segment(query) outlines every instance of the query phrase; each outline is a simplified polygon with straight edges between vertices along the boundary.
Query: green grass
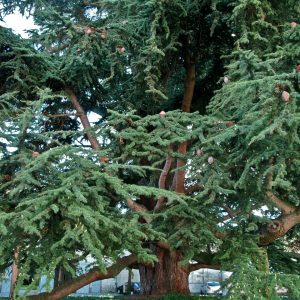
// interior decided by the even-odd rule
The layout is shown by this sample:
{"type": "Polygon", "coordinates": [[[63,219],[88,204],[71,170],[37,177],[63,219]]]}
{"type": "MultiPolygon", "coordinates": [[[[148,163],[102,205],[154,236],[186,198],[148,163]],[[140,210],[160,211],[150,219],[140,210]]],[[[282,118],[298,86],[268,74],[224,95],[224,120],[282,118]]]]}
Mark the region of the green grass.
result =
{"type": "MultiPolygon", "coordinates": [[[[201,297],[198,295],[188,296],[190,295],[166,295],[159,298],[153,298],[156,300],[222,300],[220,299],[224,300],[227,298],[223,297],[210,297],[204,296],[206,297],[201,297]]],[[[123,297],[124,299],[125,300],[130,300],[131,296],[126,295],[124,296],[107,297],[105,296],[101,297],[101,296],[96,297],[94,296],[75,296],[64,298],[66,300],[100,300],[98,299],[105,300],[117,299],[122,300],[123,297]]],[[[145,297],[140,297],[142,298],[134,297],[134,300],[143,300],[148,299],[145,297]]]]}

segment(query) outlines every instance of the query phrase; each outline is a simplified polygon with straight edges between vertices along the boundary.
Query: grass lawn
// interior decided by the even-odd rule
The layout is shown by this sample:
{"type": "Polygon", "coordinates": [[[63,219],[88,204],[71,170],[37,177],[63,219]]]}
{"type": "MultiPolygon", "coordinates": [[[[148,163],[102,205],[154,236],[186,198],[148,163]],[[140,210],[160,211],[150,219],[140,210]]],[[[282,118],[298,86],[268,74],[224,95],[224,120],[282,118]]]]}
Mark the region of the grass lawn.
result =
{"type": "Polygon", "coordinates": [[[185,295],[166,295],[159,298],[157,298],[152,296],[148,297],[144,296],[139,297],[139,295],[129,296],[130,295],[126,295],[124,296],[106,297],[100,297],[102,296],[97,297],[87,296],[82,296],[73,297],[75,296],[65,298],[65,300],[100,300],[98,299],[105,300],[117,299],[122,300],[144,300],[149,299],[149,300],[153,299],[158,300],[221,300],[221,299],[225,300],[227,298],[223,297],[215,297],[203,296],[195,295],[191,296],[185,295]]]}

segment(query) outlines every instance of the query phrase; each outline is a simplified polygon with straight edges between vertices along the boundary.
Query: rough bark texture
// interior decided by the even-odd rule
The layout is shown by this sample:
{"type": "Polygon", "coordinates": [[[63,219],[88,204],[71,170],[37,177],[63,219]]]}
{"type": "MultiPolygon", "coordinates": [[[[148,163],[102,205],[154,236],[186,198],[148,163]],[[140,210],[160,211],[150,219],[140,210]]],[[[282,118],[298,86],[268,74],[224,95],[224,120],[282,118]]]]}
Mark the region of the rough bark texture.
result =
{"type": "Polygon", "coordinates": [[[142,289],[141,293],[147,295],[161,295],[170,293],[174,293],[189,294],[189,287],[188,282],[189,270],[188,266],[181,266],[180,261],[182,257],[178,251],[169,251],[158,247],[153,251],[157,254],[158,262],[153,266],[146,266],[142,265],[139,267],[141,282],[142,289]]]}
{"type": "Polygon", "coordinates": [[[262,245],[266,245],[271,243],[277,239],[283,236],[292,228],[296,225],[300,223],[300,211],[299,209],[294,212],[287,215],[283,215],[279,218],[273,221],[269,224],[265,228],[263,233],[260,238],[260,244],[262,245]]]}

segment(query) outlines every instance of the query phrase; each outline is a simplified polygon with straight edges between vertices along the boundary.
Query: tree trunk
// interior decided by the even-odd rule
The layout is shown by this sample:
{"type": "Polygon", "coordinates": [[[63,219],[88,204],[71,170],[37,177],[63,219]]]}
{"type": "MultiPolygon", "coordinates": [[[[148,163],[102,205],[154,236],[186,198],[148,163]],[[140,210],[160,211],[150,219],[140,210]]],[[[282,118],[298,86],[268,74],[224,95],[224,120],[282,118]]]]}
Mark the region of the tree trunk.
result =
{"type": "Polygon", "coordinates": [[[188,266],[184,266],[180,265],[180,261],[182,257],[179,251],[171,251],[163,249],[157,247],[155,251],[158,259],[154,266],[146,266],[142,265],[139,267],[141,284],[141,293],[147,295],[152,295],[173,294],[177,293],[184,294],[189,294],[189,283],[188,285],[189,270],[188,266]]]}

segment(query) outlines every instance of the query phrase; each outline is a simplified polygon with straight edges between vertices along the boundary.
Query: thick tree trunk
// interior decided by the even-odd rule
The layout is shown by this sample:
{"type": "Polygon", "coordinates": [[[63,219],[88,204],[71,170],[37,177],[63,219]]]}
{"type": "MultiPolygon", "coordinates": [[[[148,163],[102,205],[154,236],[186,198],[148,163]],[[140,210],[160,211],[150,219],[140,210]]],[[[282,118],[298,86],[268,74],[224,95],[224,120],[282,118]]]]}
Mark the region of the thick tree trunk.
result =
{"type": "Polygon", "coordinates": [[[157,247],[155,251],[158,259],[157,263],[153,266],[148,266],[140,265],[139,269],[140,273],[141,287],[141,293],[147,295],[159,295],[171,293],[174,294],[174,293],[189,294],[189,283],[188,285],[189,270],[188,266],[183,266],[180,264],[181,256],[178,251],[170,251],[157,247]]]}

